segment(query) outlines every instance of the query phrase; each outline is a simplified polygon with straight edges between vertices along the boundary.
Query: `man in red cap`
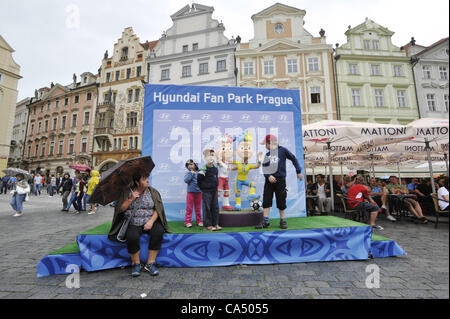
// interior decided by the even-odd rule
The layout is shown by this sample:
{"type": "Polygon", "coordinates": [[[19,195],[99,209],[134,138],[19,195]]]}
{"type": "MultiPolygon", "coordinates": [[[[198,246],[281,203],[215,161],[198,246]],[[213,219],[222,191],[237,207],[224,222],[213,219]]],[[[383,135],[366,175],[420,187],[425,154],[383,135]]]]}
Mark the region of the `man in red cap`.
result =
{"type": "Polygon", "coordinates": [[[293,164],[296,170],[298,180],[303,180],[302,171],[299,163],[294,154],[284,147],[279,145],[277,137],[269,134],[260,142],[261,146],[265,144],[268,151],[266,154],[262,164],[263,172],[265,176],[265,181],[263,198],[264,218],[263,222],[255,227],[258,229],[267,228],[270,226],[269,218],[270,210],[272,206],[273,198],[273,194],[275,193],[277,205],[280,213],[280,227],[283,229],[287,229],[287,223],[285,220],[286,199],[287,195],[286,184],[286,159],[289,159],[293,164]]]}

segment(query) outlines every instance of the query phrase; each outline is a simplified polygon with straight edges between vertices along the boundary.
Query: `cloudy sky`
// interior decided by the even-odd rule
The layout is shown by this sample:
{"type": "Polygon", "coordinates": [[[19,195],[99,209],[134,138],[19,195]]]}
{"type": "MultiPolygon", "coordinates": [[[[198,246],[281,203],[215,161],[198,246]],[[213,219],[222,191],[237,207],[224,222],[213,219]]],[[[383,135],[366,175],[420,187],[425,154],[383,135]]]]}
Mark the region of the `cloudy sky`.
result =
{"type": "MultiPolygon", "coordinates": [[[[22,78],[19,82],[19,100],[33,95],[36,88],[47,86],[52,82],[66,85],[71,83],[73,73],[80,74],[86,70],[96,74],[106,49],[110,52],[125,27],[131,26],[142,42],[159,39],[163,31],[172,26],[171,15],[186,5],[191,4],[193,0],[169,0],[163,1],[147,0],[0,0],[0,33],[15,50],[13,57],[20,66],[22,78]]],[[[344,33],[349,25],[355,26],[361,23],[367,17],[395,32],[393,39],[394,45],[401,46],[409,42],[413,35],[419,44],[426,46],[448,36],[449,18],[449,0],[284,0],[280,3],[306,10],[305,28],[316,37],[322,27],[326,32],[327,42],[331,44],[347,42],[344,33]]],[[[253,37],[252,15],[270,6],[276,2],[272,0],[249,1],[245,0],[199,0],[194,2],[215,7],[214,18],[224,23],[227,37],[240,35],[244,43],[253,37]]]]}

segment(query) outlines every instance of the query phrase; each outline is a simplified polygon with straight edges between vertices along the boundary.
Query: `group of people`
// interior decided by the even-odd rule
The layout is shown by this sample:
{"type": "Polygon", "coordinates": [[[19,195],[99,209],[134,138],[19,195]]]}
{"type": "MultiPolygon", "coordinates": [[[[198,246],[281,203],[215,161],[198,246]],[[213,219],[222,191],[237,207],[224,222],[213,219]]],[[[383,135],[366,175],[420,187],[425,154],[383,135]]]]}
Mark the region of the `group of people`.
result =
{"type": "MultiPolygon", "coordinates": [[[[80,171],[76,169],[74,178],[71,178],[70,174],[66,172],[63,177],[57,191],[61,191],[63,207],[60,211],[71,213],[70,209],[73,204],[75,209],[74,214],[78,214],[83,211],[87,211],[87,205],[95,187],[99,182],[99,171],[95,170],[88,170],[82,175],[80,171]]],[[[90,208],[88,214],[91,215],[96,213],[96,204],[89,204],[90,208]]]]}
{"type": "MultiPolygon", "coordinates": [[[[431,196],[432,190],[430,179],[425,178],[420,180],[416,178],[412,178],[409,182],[404,178],[401,183],[396,176],[390,176],[388,180],[384,180],[376,178],[371,178],[367,181],[361,175],[345,176],[343,180],[333,181],[334,194],[342,194],[347,200],[347,206],[350,208],[357,208],[370,213],[370,221],[371,225],[378,229],[383,228],[375,224],[376,216],[380,213],[385,213],[388,220],[395,222],[396,218],[391,215],[391,211],[389,195],[411,195],[407,197],[402,197],[402,203],[420,223],[427,224],[428,220],[424,215],[424,211],[428,213],[434,212],[433,200],[431,196]]],[[[309,195],[314,195],[307,202],[307,207],[308,211],[312,211],[317,210],[322,215],[328,215],[331,211],[331,190],[330,185],[322,174],[316,175],[316,182],[309,181],[307,187],[307,191],[309,195]]],[[[449,195],[448,188],[448,177],[442,176],[435,180],[439,205],[441,210],[448,210],[449,205],[448,200],[449,195]]]]}
{"type": "MultiPolygon", "coordinates": [[[[133,185],[124,189],[121,196],[116,200],[114,216],[108,238],[111,242],[117,240],[125,221],[129,221],[125,236],[128,251],[132,261],[131,276],[139,276],[142,268],[155,277],[159,272],[155,261],[160,249],[164,233],[170,233],[160,193],[154,188],[149,186],[149,177],[142,172],[132,177],[133,185]],[[148,247],[149,251],[147,263],[141,264],[140,258],[140,237],[144,234],[149,234],[150,238],[148,247]]],[[[195,206],[196,225],[205,227],[207,231],[217,231],[222,229],[219,223],[219,207],[218,203],[219,171],[216,163],[217,159],[214,149],[208,148],[203,151],[205,165],[199,168],[193,160],[188,160],[185,165],[189,172],[185,175],[185,181],[187,185],[187,204],[185,226],[192,227],[191,218],[195,206]]],[[[269,215],[274,193],[276,198],[277,207],[280,213],[280,226],[283,230],[288,228],[284,212],[286,208],[286,159],[290,160],[296,168],[297,176],[300,181],[303,177],[301,168],[295,156],[284,147],[279,145],[276,137],[268,134],[260,144],[265,144],[268,151],[263,161],[259,162],[263,169],[265,180],[263,199],[264,219],[256,228],[260,229],[270,227],[269,215]]],[[[242,167],[247,167],[248,163],[243,163],[242,167]]]]}
{"type": "MultiPolygon", "coordinates": [[[[223,229],[219,224],[219,211],[218,196],[220,196],[221,188],[228,192],[228,178],[221,177],[219,173],[221,162],[216,156],[214,149],[205,149],[203,155],[206,163],[203,167],[199,169],[196,163],[191,159],[187,161],[185,165],[189,172],[185,176],[184,180],[187,185],[187,202],[185,220],[185,226],[189,228],[193,226],[191,221],[194,208],[195,208],[195,218],[197,226],[203,227],[204,226],[206,230],[215,231],[223,229]],[[204,219],[202,222],[202,209],[204,219]]],[[[280,213],[280,226],[283,230],[288,228],[285,218],[286,200],[287,195],[286,184],[286,159],[289,159],[293,164],[297,173],[297,178],[302,179],[302,170],[296,158],[289,150],[284,147],[279,145],[277,137],[273,135],[267,135],[261,143],[266,145],[267,153],[263,160],[261,155],[258,155],[258,164],[250,164],[246,162],[237,164],[238,176],[236,182],[236,201],[240,196],[239,184],[250,186],[249,198],[254,193],[255,187],[252,183],[240,178],[239,174],[250,169],[259,168],[262,164],[265,181],[263,196],[263,202],[264,218],[261,224],[256,226],[257,229],[267,228],[270,226],[269,219],[270,209],[272,205],[274,193],[276,198],[277,207],[280,213]]],[[[228,201],[223,205],[229,205],[228,201]]]]}
{"type": "MultiPolygon", "coordinates": [[[[62,211],[69,212],[72,205],[75,207],[75,215],[86,210],[89,199],[95,187],[99,182],[99,172],[95,170],[89,170],[83,175],[77,170],[74,178],[71,178],[69,173],[65,173],[63,177],[51,175],[46,178],[39,173],[32,173],[28,181],[22,173],[12,177],[7,175],[2,178],[1,193],[7,193],[8,190],[12,195],[10,204],[15,212],[14,217],[18,217],[23,215],[23,202],[28,200],[28,194],[33,194],[37,196],[41,195],[42,188],[46,186],[48,195],[52,197],[56,194],[61,194],[63,206],[62,211]]],[[[89,204],[89,215],[96,213],[96,205],[89,204]]]]}

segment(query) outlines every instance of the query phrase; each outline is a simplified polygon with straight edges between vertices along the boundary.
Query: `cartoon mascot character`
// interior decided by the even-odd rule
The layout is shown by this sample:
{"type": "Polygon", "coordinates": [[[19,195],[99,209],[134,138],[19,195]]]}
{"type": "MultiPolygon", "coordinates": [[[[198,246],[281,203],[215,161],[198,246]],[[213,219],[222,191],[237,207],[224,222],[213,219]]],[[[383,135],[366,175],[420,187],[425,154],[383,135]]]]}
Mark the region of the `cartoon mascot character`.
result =
{"type": "Polygon", "coordinates": [[[219,199],[221,198],[221,194],[223,190],[223,196],[222,209],[226,211],[233,211],[234,207],[230,205],[229,200],[229,174],[232,169],[233,155],[233,137],[227,134],[223,135],[225,136],[220,137],[217,141],[220,145],[216,152],[217,158],[217,162],[219,169],[219,178],[218,195],[219,199]]]}
{"type": "Polygon", "coordinates": [[[249,171],[253,169],[257,169],[261,166],[262,156],[262,152],[258,152],[258,164],[252,164],[247,161],[252,157],[254,153],[253,146],[253,138],[249,131],[245,131],[240,135],[234,138],[239,143],[236,152],[241,160],[231,162],[236,166],[232,169],[238,171],[238,174],[235,185],[235,193],[236,201],[235,210],[240,212],[241,208],[241,192],[244,185],[250,188],[248,196],[248,200],[252,202],[259,199],[259,195],[256,195],[256,183],[248,181],[248,175],[249,171]]]}

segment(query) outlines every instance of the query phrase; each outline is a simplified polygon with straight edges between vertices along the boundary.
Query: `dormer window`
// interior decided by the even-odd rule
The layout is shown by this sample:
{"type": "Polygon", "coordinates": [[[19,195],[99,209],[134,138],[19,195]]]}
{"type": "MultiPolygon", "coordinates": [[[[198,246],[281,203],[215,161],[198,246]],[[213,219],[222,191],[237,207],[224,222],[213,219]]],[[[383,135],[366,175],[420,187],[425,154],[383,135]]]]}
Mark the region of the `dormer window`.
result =
{"type": "Polygon", "coordinates": [[[123,49],[122,47],[122,52],[121,56],[124,57],[128,56],[128,47],[124,47],[123,49]]]}

